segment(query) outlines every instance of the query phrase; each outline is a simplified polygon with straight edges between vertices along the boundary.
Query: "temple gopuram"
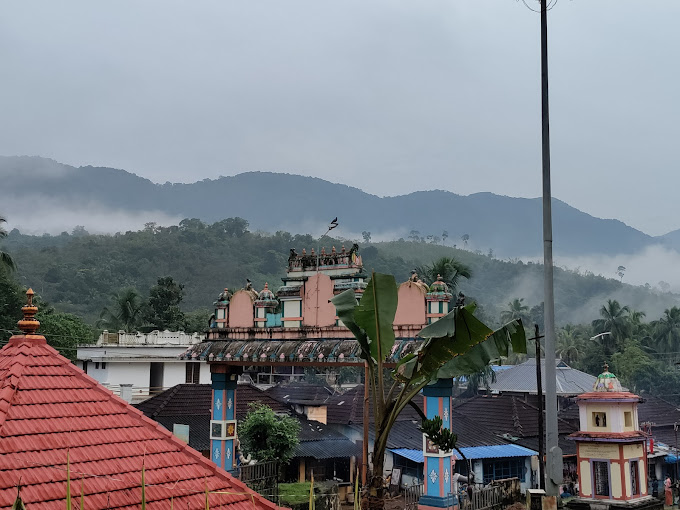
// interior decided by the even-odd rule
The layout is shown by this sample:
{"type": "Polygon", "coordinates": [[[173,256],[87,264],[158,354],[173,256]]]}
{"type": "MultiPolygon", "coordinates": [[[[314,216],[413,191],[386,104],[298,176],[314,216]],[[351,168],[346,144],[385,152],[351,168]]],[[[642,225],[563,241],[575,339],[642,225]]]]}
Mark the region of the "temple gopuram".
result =
{"type": "MultiPolygon", "coordinates": [[[[276,291],[267,282],[259,292],[248,280],[246,287],[233,292],[226,288],[218,296],[206,341],[191,347],[182,358],[206,360],[210,365],[213,390],[210,438],[212,460],[227,471],[237,464],[237,425],[234,414],[238,378],[243,374],[257,375],[262,370],[282,379],[303,373],[305,366],[322,368],[347,366],[364,367],[359,345],[349,329],[340,322],[331,299],[342,292],[352,288],[358,301],[367,287],[368,274],[364,272],[359,247],[355,244],[347,251],[345,247],[297,252],[290,250],[287,271],[276,291]]],[[[398,305],[394,321],[395,344],[387,359],[387,366],[393,366],[404,356],[415,351],[422,342],[417,336],[422,328],[447,314],[453,297],[446,283],[439,278],[429,286],[413,273],[410,278],[398,286],[398,305]]],[[[452,466],[452,452],[431,451],[424,440],[424,453],[428,459],[428,474],[423,503],[428,508],[445,506],[452,466]]],[[[442,426],[451,428],[451,397],[453,390],[451,380],[442,380],[424,390],[428,415],[446,409],[442,426]]]]}

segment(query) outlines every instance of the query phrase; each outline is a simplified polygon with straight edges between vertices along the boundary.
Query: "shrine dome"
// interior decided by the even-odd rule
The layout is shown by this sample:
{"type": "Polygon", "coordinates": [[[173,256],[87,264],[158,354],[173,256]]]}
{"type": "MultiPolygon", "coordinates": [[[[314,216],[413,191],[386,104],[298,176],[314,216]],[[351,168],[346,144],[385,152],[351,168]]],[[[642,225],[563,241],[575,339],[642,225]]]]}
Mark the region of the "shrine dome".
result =
{"type": "Polygon", "coordinates": [[[263,290],[259,292],[257,299],[255,302],[256,306],[270,307],[274,307],[278,306],[279,302],[274,294],[269,288],[266,282],[263,290]]]}
{"type": "Polygon", "coordinates": [[[428,291],[433,294],[446,294],[450,295],[449,289],[448,285],[444,282],[442,277],[438,274],[436,281],[432,283],[428,291]]]}
{"type": "Polygon", "coordinates": [[[598,376],[593,388],[593,392],[615,392],[619,393],[624,391],[622,386],[620,382],[616,376],[608,370],[608,366],[609,365],[605,364],[603,372],[598,376]]]}
{"type": "Polygon", "coordinates": [[[591,400],[604,402],[625,401],[633,401],[638,402],[642,399],[639,396],[632,393],[622,386],[618,378],[613,373],[609,372],[609,368],[607,363],[605,363],[603,372],[597,378],[593,386],[592,391],[582,394],[577,397],[577,401],[591,400]]]}

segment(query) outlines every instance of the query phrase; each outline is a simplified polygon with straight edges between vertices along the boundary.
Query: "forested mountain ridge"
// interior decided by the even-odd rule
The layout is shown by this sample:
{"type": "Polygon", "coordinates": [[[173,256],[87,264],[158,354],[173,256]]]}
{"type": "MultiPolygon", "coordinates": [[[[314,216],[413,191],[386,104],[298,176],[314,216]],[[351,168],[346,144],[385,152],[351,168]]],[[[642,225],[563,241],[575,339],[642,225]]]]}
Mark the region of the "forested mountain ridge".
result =
{"type": "MultiPolygon", "coordinates": [[[[209,224],[196,220],[183,220],[179,226],[163,227],[149,225],[144,230],[113,235],[91,235],[80,229],[71,234],[36,236],[27,236],[14,231],[2,243],[3,249],[12,255],[17,265],[16,281],[30,287],[61,311],[78,314],[93,323],[114,294],[124,288],[135,287],[144,296],[160,277],[171,276],[184,286],[183,308],[187,311],[210,308],[218,293],[226,286],[233,289],[243,287],[248,277],[259,290],[267,281],[272,288],[280,286],[290,248],[298,249],[318,247],[318,240],[309,235],[293,235],[283,231],[272,235],[249,232],[246,220],[232,218],[209,224]]],[[[470,251],[421,242],[396,241],[362,244],[360,248],[366,269],[395,274],[397,281],[405,281],[414,268],[444,256],[452,256],[471,267],[472,278],[461,283],[460,289],[482,306],[480,312],[491,322],[497,322],[501,312],[513,298],[523,298],[529,306],[539,305],[542,299],[543,268],[539,264],[505,261],[470,251]]],[[[649,317],[660,315],[664,309],[678,304],[678,296],[652,288],[631,286],[614,279],[555,268],[556,313],[558,322],[586,323],[595,318],[602,303],[609,299],[617,299],[637,310],[647,311],[649,317]]],[[[325,246],[348,246],[353,242],[330,238],[323,241],[325,246]]]]}
{"type": "MultiPolygon", "coordinates": [[[[49,200],[51,214],[59,214],[87,203],[88,209],[144,215],[144,221],[162,221],[153,214],[164,214],[173,218],[196,218],[211,223],[226,217],[239,216],[249,221],[251,229],[272,232],[279,230],[318,233],[331,218],[338,216],[344,233],[350,237],[358,237],[361,232],[371,232],[373,239],[448,238],[448,244],[463,245],[462,237],[467,235],[469,247],[487,252],[490,248],[501,257],[533,256],[542,254],[541,199],[513,198],[484,192],[465,196],[445,191],[417,191],[407,195],[383,198],[363,192],[359,189],[314,178],[281,173],[253,172],[187,184],[157,184],[123,170],[97,167],[73,167],[38,157],[0,157],[0,173],[3,183],[0,193],[0,202],[29,197],[38,208],[43,200],[49,200]],[[30,187],[26,186],[27,178],[31,179],[30,187]]],[[[618,254],[632,253],[652,244],[663,242],[672,243],[672,239],[654,238],[619,221],[595,218],[555,198],[553,211],[556,255],[618,254]]],[[[87,223],[89,215],[84,215],[82,222],[92,231],[104,229],[87,223]]],[[[122,230],[109,225],[108,231],[122,230]]]]}

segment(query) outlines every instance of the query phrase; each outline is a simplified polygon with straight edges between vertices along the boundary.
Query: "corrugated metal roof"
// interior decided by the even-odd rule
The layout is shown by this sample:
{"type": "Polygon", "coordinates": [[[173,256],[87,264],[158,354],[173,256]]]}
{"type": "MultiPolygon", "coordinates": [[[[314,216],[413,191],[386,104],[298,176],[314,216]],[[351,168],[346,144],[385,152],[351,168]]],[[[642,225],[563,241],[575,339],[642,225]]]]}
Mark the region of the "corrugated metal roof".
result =
{"type": "Polygon", "coordinates": [[[481,446],[474,447],[460,448],[461,452],[469,459],[503,458],[514,457],[525,457],[539,455],[536,451],[514,444],[507,444],[503,445],[481,446]]]}
{"type": "MultiPolygon", "coordinates": [[[[482,446],[474,447],[464,447],[460,449],[467,459],[474,460],[492,458],[527,457],[537,455],[537,452],[521,446],[513,444],[505,444],[503,445],[482,446]]],[[[402,448],[389,450],[393,453],[418,463],[424,463],[424,456],[422,450],[417,450],[402,448]]]]}
{"type": "Polygon", "coordinates": [[[317,459],[340,458],[344,458],[361,455],[361,449],[359,445],[348,439],[332,439],[328,440],[320,440],[300,442],[296,448],[293,457],[311,457],[317,459]]]}
{"type": "Polygon", "coordinates": [[[399,448],[397,449],[389,449],[392,453],[408,459],[415,462],[420,463],[424,463],[424,455],[422,450],[415,450],[403,448],[399,448]]]}
{"type": "MultiPolygon", "coordinates": [[[[534,357],[525,362],[508,369],[496,372],[496,381],[490,384],[490,391],[495,392],[537,393],[536,376],[536,365],[534,357]]],[[[592,391],[597,377],[572,368],[560,360],[556,360],[557,394],[561,396],[573,396],[592,391]]],[[[543,368],[542,372],[543,388],[545,388],[545,371],[543,368]]],[[[545,360],[541,359],[541,365],[545,367],[545,360]]]]}

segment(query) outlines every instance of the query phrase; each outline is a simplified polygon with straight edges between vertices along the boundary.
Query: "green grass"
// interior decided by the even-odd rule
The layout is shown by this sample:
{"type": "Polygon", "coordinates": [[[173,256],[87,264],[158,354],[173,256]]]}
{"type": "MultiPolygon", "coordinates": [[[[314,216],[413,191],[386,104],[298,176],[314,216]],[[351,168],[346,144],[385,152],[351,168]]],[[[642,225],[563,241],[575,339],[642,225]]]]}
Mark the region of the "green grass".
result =
{"type": "Polygon", "coordinates": [[[279,484],[279,492],[281,504],[286,504],[291,505],[303,503],[309,501],[310,486],[310,482],[303,482],[301,483],[291,483],[279,484]]]}

